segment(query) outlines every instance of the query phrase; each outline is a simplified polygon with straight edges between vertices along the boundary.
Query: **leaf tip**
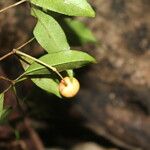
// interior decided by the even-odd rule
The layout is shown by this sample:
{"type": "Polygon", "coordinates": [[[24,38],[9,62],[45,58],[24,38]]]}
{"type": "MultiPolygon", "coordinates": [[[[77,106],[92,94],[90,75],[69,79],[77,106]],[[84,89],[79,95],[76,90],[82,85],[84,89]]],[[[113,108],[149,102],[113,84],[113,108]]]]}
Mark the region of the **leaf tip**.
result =
{"type": "Polygon", "coordinates": [[[93,57],[92,63],[96,64],[97,62],[97,61],[93,56],[92,59],[93,57]]]}
{"type": "Polygon", "coordinates": [[[90,8],[88,10],[88,17],[95,17],[96,15],[96,14],[93,8],[90,6],[90,8]]]}
{"type": "Polygon", "coordinates": [[[95,17],[96,15],[95,11],[92,9],[90,12],[90,16],[88,17],[95,17]]]}

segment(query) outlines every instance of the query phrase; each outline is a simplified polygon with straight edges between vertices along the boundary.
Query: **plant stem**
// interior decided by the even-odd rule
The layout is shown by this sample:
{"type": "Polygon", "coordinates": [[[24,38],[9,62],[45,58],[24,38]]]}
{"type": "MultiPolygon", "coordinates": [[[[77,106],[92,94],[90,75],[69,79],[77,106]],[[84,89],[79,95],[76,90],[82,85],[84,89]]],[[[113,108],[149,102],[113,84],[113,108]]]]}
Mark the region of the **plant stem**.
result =
{"type": "Polygon", "coordinates": [[[14,52],[12,51],[8,53],[0,58],[0,62],[1,61],[6,58],[14,54],[14,52]]]}
{"type": "Polygon", "coordinates": [[[12,89],[12,85],[11,85],[1,93],[6,93],[11,87],[12,89]]]}
{"type": "Polygon", "coordinates": [[[13,83],[13,81],[3,76],[0,76],[0,79],[7,81],[11,83],[13,83]]]}
{"type": "Polygon", "coordinates": [[[19,50],[26,46],[28,44],[32,42],[35,38],[34,36],[33,38],[32,38],[17,48],[15,49],[19,50]]]}
{"type": "Polygon", "coordinates": [[[12,50],[15,52],[13,53],[19,54],[17,55],[23,56],[32,60],[48,68],[53,71],[62,79],[63,79],[62,75],[58,72],[56,68],[49,65],[38,59],[36,59],[36,58],[31,56],[27,54],[17,50],[17,49],[12,50]]]}
{"type": "MultiPolygon", "coordinates": [[[[32,38],[17,48],[16,49],[18,50],[24,47],[35,39],[34,37],[32,38]]],[[[0,62],[1,61],[6,58],[14,54],[14,51],[12,51],[8,53],[0,58],[0,62]]]]}
{"type": "Polygon", "coordinates": [[[11,5],[0,10],[0,13],[5,11],[16,6],[21,4],[22,3],[28,1],[26,0],[22,0],[18,2],[11,5]]]}
{"type": "Polygon", "coordinates": [[[16,84],[23,81],[27,79],[27,76],[26,78],[24,73],[22,74],[14,80],[15,85],[16,84]]]}

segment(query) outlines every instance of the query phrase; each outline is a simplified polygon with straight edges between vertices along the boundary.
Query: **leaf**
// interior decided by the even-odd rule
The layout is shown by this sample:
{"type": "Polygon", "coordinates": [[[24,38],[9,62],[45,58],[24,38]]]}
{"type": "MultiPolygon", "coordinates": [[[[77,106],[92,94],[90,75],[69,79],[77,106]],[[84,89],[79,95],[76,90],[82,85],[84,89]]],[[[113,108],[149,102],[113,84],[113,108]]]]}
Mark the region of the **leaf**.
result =
{"type": "Polygon", "coordinates": [[[19,60],[24,70],[28,70],[27,69],[30,65],[30,64],[34,62],[34,61],[28,58],[23,56],[19,56],[19,60]]]}
{"type": "Polygon", "coordinates": [[[51,78],[45,78],[41,77],[43,78],[32,78],[32,81],[39,87],[49,93],[55,94],[57,96],[61,98],[61,96],[59,92],[58,86],[58,82],[51,78]]]}
{"type": "MultiPolygon", "coordinates": [[[[78,39],[76,39],[80,41],[80,44],[83,44],[91,42],[96,42],[96,39],[89,28],[86,27],[85,24],[80,21],[71,19],[65,19],[65,23],[67,24],[67,28],[71,29],[69,34],[69,30],[66,30],[66,34],[68,32],[70,38],[69,38],[70,40],[72,36],[73,37],[77,36],[78,39]]],[[[75,42],[77,41],[72,41],[75,42]]]]}
{"type": "Polygon", "coordinates": [[[74,74],[73,70],[67,70],[67,73],[69,77],[73,77],[74,75],[74,74]]]}
{"type": "MultiPolygon", "coordinates": [[[[78,68],[83,66],[89,63],[91,63],[95,62],[95,59],[93,57],[86,53],[79,51],[72,50],[68,51],[64,51],[56,53],[49,54],[45,55],[39,59],[41,61],[49,65],[54,67],[60,72],[65,70],[78,68]]],[[[29,75],[44,74],[49,74],[50,72],[50,70],[39,64],[35,62],[29,66],[25,72],[25,75],[29,75]]]]}
{"type": "Polygon", "coordinates": [[[12,108],[5,108],[5,110],[3,106],[4,104],[4,93],[1,93],[0,96],[0,123],[3,123],[9,114],[11,109],[12,108]]]}
{"type": "Polygon", "coordinates": [[[52,11],[60,13],[71,16],[86,16],[93,17],[95,16],[95,12],[94,11],[87,1],[85,0],[31,0],[31,3],[35,4],[35,5],[52,11]]]}
{"type": "Polygon", "coordinates": [[[35,27],[33,32],[36,39],[41,46],[49,53],[57,52],[67,50],[71,49],[70,48],[67,42],[67,40],[64,32],[60,26],[55,19],[39,10],[35,9],[32,9],[32,10],[34,14],[38,19],[38,21],[35,27]]]}
{"type": "Polygon", "coordinates": [[[4,97],[4,93],[1,93],[0,96],[0,115],[1,117],[1,113],[3,110],[4,97]]]}
{"type": "Polygon", "coordinates": [[[3,109],[0,113],[0,123],[2,123],[6,121],[8,116],[12,111],[12,108],[10,107],[8,108],[3,109]]]}

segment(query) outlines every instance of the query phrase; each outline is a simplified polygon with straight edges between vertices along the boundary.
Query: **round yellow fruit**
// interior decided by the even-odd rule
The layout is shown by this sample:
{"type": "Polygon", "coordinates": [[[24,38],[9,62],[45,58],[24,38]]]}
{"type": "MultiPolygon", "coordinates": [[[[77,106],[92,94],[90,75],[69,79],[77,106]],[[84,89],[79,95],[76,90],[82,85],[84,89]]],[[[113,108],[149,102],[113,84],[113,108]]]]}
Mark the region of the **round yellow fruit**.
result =
{"type": "Polygon", "coordinates": [[[59,85],[59,90],[61,95],[64,97],[70,98],[75,96],[78,92],[80,87],[80,85],[77,79],[73,77],[66,77],[62,79],[59,85]]]}

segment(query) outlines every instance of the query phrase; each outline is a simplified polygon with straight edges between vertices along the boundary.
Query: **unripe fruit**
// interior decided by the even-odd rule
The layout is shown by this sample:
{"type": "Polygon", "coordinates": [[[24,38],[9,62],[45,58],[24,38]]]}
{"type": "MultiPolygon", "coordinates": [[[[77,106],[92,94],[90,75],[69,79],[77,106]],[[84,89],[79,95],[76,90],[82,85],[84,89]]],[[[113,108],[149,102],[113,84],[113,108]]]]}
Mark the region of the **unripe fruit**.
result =
{"type": "Polygon", "coordinates": [[[73,77],[66,77],[62,79],[59,85],[59,90],[61,95],[64,97],[70,98],[75,96],[78,92],[80,87],[80,85],[77,79],[73,77]]]}

